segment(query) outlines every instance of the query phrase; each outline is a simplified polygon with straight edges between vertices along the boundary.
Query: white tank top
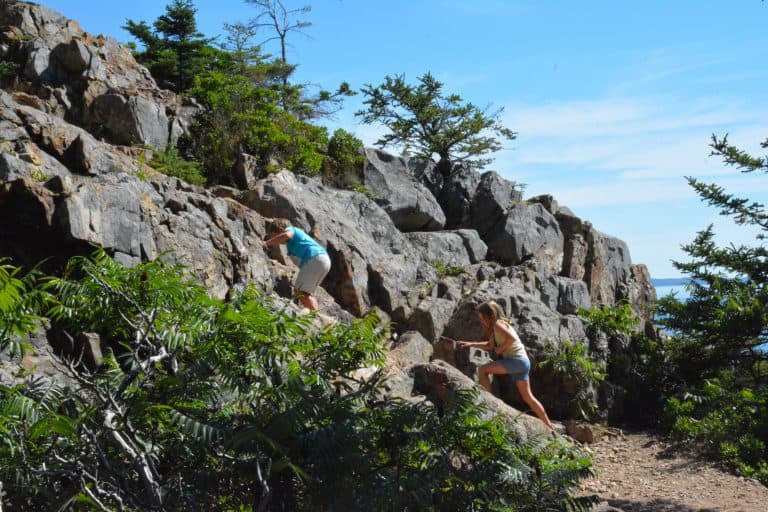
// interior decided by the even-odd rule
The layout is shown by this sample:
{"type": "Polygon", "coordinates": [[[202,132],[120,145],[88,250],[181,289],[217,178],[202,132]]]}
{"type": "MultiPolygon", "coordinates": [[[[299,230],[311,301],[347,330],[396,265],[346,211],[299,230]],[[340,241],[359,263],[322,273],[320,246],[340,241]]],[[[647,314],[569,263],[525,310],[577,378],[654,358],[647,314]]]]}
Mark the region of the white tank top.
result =
{"type": "MultiPolygon", "coordinates": [[[[500,355],[504,358],[521,357],[527,358],[527,354],[523,345],[518,336],[515,336],[513,343],[500,355]]],[[[494,341],[495,347],[501,347],[505,342],[504,337],[496,331],[494,326],[494,341]]]]}

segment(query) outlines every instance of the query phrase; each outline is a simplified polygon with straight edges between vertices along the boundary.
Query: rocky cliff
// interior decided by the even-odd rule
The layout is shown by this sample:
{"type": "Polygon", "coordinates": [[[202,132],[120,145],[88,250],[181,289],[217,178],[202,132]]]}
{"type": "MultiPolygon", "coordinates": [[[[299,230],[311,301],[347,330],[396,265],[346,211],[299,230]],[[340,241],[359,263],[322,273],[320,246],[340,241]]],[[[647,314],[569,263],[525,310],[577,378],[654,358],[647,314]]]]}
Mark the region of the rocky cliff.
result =
{"type": "MultiPolygon", "coordinates": [[[[435,171],[433,162],[395,156],[367,148],[362,182],[372,190],[374,199],[284,171],[259,179],[249,179],[248,190],[219,187],[208,190],[157,173],[145,164],[147,147],[164,148],[182,135],[199,107],[157,87],[147,70],[135,62],[128,50],[109,37],[88,35],[74,22],[40,5],[2,2],[0,12],[0,58],[15,64],[17,72],[4,78],[0,98],[0,256],[27,266],[47,257],[52,272],[71,255],[88,254],[98,245],[128,266],[145,259],[164,258],[187,265],[218,298],[251,282],[265,292],[290,297],[291,277],[297,269],[279,252],[267,251],[263,241],[270,218],[287,217],[299,227],[315,230],[332,258],[332,270],[319,293],[323,310],[342,320],[376,307],[392,320],[399,337],[390,358],[391,393],[443,400],[451,390],[469,384],[484,356],[458,352],[440,336],[475,340],[483,334],[472,312],[477,302],[492,298],[501,304],[536,359],[546,342],[585,341],[600,358],[608,359],[623,344],[590,337],[577,309],[628,301],[643,319],[641,328],[653,333],[646,314],[655,296],[646,267],[632,263],[626,243],[602,233],[548,195],[524,199],[512,183],[493,171],[482,173],[458,165],[447,179],[435,171]]],[[[545,375],[537,375],[532,386],[555,416],[570,414],[570,395],[545,375]]],[[[602,393],[604,411],[618,410],[609,393],[602,393]]],[[[514,393],[500,378],[502,398],[514,401],[514,393]]],[[[527,428],[538,429],[533,418],[527,428]]]]}

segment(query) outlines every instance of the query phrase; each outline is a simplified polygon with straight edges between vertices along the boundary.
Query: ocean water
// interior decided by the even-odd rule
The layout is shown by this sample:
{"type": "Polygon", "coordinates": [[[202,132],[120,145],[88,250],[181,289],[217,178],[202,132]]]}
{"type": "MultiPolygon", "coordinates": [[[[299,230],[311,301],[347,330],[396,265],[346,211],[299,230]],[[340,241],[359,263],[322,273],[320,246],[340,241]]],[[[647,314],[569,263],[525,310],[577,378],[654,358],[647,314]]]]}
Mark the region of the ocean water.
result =
{"type": "Polygon", "coordinates": [[[657,298],[660,298],[670,294],[675,293],[676,297],[680,300],[684,300],[688,298],[690,294],[687,290],[685,285],[675,285],[673,286],[655,286],[657,298]]]}

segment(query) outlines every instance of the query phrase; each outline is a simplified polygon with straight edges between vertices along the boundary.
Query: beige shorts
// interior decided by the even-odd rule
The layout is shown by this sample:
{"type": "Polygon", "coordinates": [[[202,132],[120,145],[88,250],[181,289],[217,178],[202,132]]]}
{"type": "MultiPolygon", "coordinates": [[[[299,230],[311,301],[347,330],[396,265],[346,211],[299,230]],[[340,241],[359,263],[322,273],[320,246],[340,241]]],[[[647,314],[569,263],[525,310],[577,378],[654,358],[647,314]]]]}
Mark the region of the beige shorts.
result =
{"type": "Polygon", "coordinates": [[[307,293],[312,294],[321,281],[322,281],[329,271],[331,266],[330,257],[326,254],[321,254],[311,259],[301,266],[295,283],[295,290],[307,293]]]}

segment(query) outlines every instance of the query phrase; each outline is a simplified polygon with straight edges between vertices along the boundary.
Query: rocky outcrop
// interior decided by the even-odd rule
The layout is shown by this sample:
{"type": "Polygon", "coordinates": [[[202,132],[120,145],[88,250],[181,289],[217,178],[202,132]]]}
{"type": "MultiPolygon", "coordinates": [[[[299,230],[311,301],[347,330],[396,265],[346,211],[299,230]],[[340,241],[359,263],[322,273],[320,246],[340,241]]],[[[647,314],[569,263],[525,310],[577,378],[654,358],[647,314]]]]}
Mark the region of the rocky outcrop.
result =
{"type": "Polygon", "coordinates": [[[473,195],[470,207],[470,213],[471,225],[484,237],[489,237],[509,211],[522,200],[522,194],[516,189],[515,184],[503,178],[497,173],[492,170],[481,175],[479,183],[473,195]]]}
{"type": "Polygon", "coordinates": [[[456,165],[449,176],[444,180],[442,188],[437,196],[439,203],[446,215],[446,228],[464,228],[471,227],[471,209],[475,193],[480,182],[480,174],[473,169],[462,165],[456,165]]]}
{"type": "Polygon", "coordinates": [[[159,89],[147,70],[136,63],[129,49],[108,37],[91,35],[83,31],[77,23],[46,7],[32,4],[4,2],[0,4],[0,26],[6,27],[0,34],[0,58],[13,62],[19,67],[20,74],[9,86],[20,102],[28,102],[36,109],[63,119],[115,144],[143,144],[162,149],[185,132],[192,117],[200,109],[194,103],[185,103],[173,93],[159,89]]]}
{"type": "MultiPolygon", "coordinates": [[[[477,368],[490,360],[486,352],[461,350],[442,336],[479,341],[487,335],[474,314],[475,305],[488,298],[500,303],[535,360],[548,342],[585,341],[594,355],[615,362],[627,343],[587,330],[577,311],[598,304],[611,305],[626,299],[647,320],[654,293],[646,267],[633,265],[625,243],[602,233],[547,195],[523,200],[517,186],[494,172],[481,173],[459,164],[445,178],[430,160],[395,156],[368,148],[363,181],[372,190],[375,201],[359,193],[327,187],[322,182],[283,171],[264,177],[259,163],[244,153],[237,167],[239,185],[247,191],[222,186],[207,190],[159,174],[146,165],[147,145],[161,148],[177,139],[198,107],[158,88],[147,72],[113,39],[86,34],[77,24],[39,5],[0,3],[0,58],[18,63],[18,75],[0,93],[0,256],[29,266],[46,257],[51,271],[72,255],[88,254],[98,245],[127,265],[159,257],[186,265],[218,298],[251,282],[264,291],[290,298],[296,267],[281,249],[265,250],[266,223],[283,216],[315,236],[327,248],[333,267],[317,293],[324,311],[344,321],[378,307],[401,335],[391,354],[390,392],[405,397],[428,394],[439,405],[442,396],[470,383],[446,365],[429,363],[429,357],[445,360],[469,378],[476,378],[477,368]]],[[[534,389],[554,411],[566,410],[558,387],[545,374],[534,374],[534,389]]],[[[605,386],[599,391],[606,408],[619,411],[620,388],[605,386]]],[[[499,378],[494,391],[514,401],[514,386],[499,378]]],[[[655,337],[654,327],[648,321],[639,328],[655,337]]]]}

